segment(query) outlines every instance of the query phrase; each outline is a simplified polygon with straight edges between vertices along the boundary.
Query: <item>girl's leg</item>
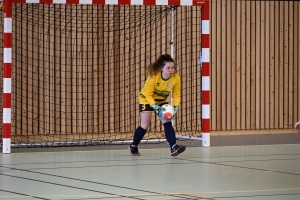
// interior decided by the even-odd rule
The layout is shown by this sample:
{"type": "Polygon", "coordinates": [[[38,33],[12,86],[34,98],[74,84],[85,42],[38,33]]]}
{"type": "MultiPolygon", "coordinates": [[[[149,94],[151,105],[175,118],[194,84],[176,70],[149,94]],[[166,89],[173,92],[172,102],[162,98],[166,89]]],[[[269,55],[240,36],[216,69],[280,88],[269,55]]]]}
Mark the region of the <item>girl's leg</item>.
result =
{"type": "Polygon", "coordinates": [[[171,150],[171,156],[176,156],[181,153],[185,151],[186,147],[182,145],[177,145],[176,142],[176,135],[174,129],[172,125],[172,122],[166,121],[167,120],[162,120],[163,126],[164,124],[165,136],[170,146],[171,150]]]}
{"type": "Polygon", "coordinates": [[[165,136],[171,148],[176,144],[176,137],[174,129],[171,122],[168,122],[164,120],[162,122],[164,126],[164,128],[165,136]]]}
{"type": "Polygon", "coordinates": [[[148,130],[149,124],[150,126],[152,112],[141,112],[140,115],[141,120],[141,124],[135,131],[132,145],[137,146],[140,142],[146,133],[147,128],[148,130]]]}
{"type": "Polygon", "coordinates": [[[148,128],[150,124],[152,112],[142,112],[140,113],[141,119],[141,124],[135,131],[132,144],[128,146],[128,150],[130,151],[131,155],[136,156],[140,156],[140,154],[137,147],[140,142],[143,138],[146,133],[146,131],[148,128]]]}

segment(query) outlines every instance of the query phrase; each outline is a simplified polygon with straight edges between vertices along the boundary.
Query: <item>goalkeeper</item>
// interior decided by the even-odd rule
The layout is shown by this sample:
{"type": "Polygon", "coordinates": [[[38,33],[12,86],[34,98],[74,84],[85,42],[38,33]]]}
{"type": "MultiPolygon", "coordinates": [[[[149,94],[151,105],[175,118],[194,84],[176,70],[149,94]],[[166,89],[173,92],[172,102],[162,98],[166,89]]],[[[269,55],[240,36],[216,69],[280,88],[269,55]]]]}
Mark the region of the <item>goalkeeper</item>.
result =
{"type": "Polygon", "coordinates": [[[139,156],[138,145],[144,136],[150,124],[151,118],[153,111],[158,115],[161,121],[164,126],[165,137],[171,148],[171,156],[176,156],[181,153],[185,151],[186,147],[181,145],[176,145],[176,136],[171,121],[175,118],[180,102],[180,95],[181,83],[180,76],[176,72],[175,64],[174,61],[170,55],[166,54],[167,55],[162,55],[153,63],[147,67],[146,71],[149,76],[146,81],[144,86],[139,94],[139,106],[140,116],[141,120],[140,125],[135,131],[132,144],[128,146],[131,155],[135,156],[139,156]],[[162,113],[162,109],[161,105],[168,104],[168,96],[172,90],[172,94],[174,109],[175,112],[172,119],[168,120],[164,119],[164,115],[162,113]]]}

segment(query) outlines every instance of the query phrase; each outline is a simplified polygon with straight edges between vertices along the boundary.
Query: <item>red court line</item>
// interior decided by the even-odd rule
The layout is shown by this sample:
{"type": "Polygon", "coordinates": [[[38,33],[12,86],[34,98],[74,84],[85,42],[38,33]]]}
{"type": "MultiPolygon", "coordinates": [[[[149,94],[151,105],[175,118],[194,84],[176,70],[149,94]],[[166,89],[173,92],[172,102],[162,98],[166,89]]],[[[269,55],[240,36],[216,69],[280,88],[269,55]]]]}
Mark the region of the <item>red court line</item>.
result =
{"type": "Polygon", "coordinates": [[[198,196],[191,195],[185,194],[181,194],[179,195],[195,198],[193,199],[207,200],[214,200],[216,199],[202,197],[198,196]]]}

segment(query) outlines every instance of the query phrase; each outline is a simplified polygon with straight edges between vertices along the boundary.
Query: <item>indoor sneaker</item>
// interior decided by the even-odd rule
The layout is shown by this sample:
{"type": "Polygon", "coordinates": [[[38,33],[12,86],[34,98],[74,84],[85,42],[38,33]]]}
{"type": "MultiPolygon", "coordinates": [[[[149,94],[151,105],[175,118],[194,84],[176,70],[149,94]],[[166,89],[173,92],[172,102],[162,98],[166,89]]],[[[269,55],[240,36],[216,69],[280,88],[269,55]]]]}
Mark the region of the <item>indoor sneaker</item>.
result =
{"type": "Polygon", "coordinates": [[[171,156],[176,156],[181,153],[185,151],[186,147],[182,145],[178,145],[176,144],[172,147],[171,152],[171,156]]]}
{"type": "Polygon", "coordinates": [[[140,156],[140,152],[139,154],[137,146],[133,145],[129,145],[128,148],[128,149],[130,152],[132,156],[140,156]]]}

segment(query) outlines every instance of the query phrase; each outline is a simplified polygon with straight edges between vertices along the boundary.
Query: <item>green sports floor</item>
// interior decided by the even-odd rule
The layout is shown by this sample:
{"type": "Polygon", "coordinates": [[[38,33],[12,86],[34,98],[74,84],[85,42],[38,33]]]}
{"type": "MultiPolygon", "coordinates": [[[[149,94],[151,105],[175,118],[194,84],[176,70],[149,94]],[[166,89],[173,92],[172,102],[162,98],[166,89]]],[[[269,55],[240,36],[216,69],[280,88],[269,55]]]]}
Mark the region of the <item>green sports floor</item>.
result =
{"type": "Polygon", "coordinates": [[[37,199],[50,200],[98,200],[102,199],[115,200],[124,199],[157,200],[206,199],[210,200],[221,199],[246,200],[300,200],[300,136],[296,134],[287,134],[283,136],[278,135],[274,137],[267,136],[221,137],[211,138],[211,147],[204,148],[199,145],[199,141],[192,143],[188,141],[178,141],[178,144],[184,144],[188,147],[185,152],[175,157],[170,157],[170,151],[167,144],[140,144],[139,149],[141,156],[137,157],[130,155],[127,149],[127,145],[107,145],[91,147],[24,148],[12,148],[12,154],[0,154],[0,200],[33,200],[37,199]]]}

